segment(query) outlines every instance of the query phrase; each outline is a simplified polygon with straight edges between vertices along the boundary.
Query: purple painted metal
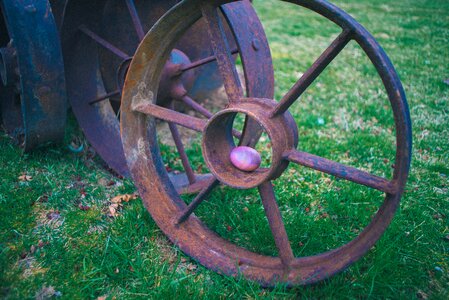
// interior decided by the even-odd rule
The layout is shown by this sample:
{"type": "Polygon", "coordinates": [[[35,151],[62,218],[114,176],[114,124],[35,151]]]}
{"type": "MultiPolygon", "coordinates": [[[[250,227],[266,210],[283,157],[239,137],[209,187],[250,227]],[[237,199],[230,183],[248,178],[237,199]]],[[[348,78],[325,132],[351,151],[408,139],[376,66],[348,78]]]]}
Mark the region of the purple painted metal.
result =
{"type": "MultiPolygon", "coordinates": [[[[121,175],[129,175],[120,141],[118,116],[121,91],[131,57],[143,37],[141,32],[146,32],[161,16],[178,2],[174,0],[133,1],[129,0],[107,0],[101,1],[77,0],[67,1],[62,29],[63,50],[65,58],[68,96],[77,119],[87,138],[97,152],[111,168],[121,175]]],[[[198,22],[180,39],[163,68],[161,83],[157,96],[158,104],[169,108],[172,102],[183,102],[189,107],[208,117],[212,115],[198,102],[206,98],[222,84],[211,48],[204,22],[198,22]]],[[[247,0],[240,3],[231,4],[237,9],[223,8],[223,14],[231,26],[225,26],[225,33],[234,53],[240,53],[243,62],[248,94],[262,93],[265,97],[273,97],[273,71],[267,43],[261,26],[252,7],[247,0]],[[243,15],[249,16],[252,23],[243,25],[238,19],[243,15]],[[265,77],[262,85],[259,78],[261,73],[270,74],[265,77]],[[257,36],[258,50],[251,46],[257,36]]],[[[180,153],[184,164],[188,170],[186,157],[175,127],[169,126],[180,153]]],[[[187,171],[192,182],[194,175],[187,171]]]]}
{"type": "Polygon", "coordinates": [[[35,1],[26,0],[22,1],[0,1],[0,72],[1,76],[0,85],[0,101],[3,127],[15,139],[25,152],[29,151],[42,144],[52,141],[59,141],[63,139],[66,116],[66,103],[64,71],[58,33],[50,5],[47,0],[41,0],[35,1]]]}
{"type": "MultiPolygon", "coordinates": [[[[410,117],[407,103],[401,83],[388,57],[372,36],[350,16],[330,3],[319,0],[296,0],[288,1],[322,15],[342,28],[342,33],[282,99],[277,102],[262,96],[247,96],[239,89],[230,52],[217,12],[218,5],[232,1],[185,0],[168,12],[151,30],[140,45],[131,63],[123,91],[121,117],[122,140],[129,169],[146,207],[158,225],[171,240],[186,253],[205,266],[220,273],[234,276],[242,275],[265,286],[272,286],[280,282],[290,285],[308,284],[322,280],[344,269],[356,261],[370,249],[387,228],[398,206],[408,176],[412,146],[410,117]],[[288,109],[339,53],[349,41],[357,42],[372,62],[382,80],[390,101],[395,121],[397,146],[395,166],[391,181],[339,163],[297,150],[298,132],[295,122],[288,109]],[[352,241],[334,250],[307,257],[294,257],[271,183],[285,171],[291,162],[385,192],[385,200],[367,227],[352,241]],[[220,75],[226,80],[226,90],[229,102],[227,107],[206,120],[190,116],[159,105],[153,96],[158,93],[160,74],[172,48],[187,29],[202,17],[206,17],[210,36],[218,62],[220,75]],[[219,183],[238,189],[258,187],[262,202],[278,251],[278,257],[267,256],[249,251],[219,236],[208,228],[193,212],[219,183]],[[202,183],[202,190],[190,205],[186,205],[171,182],[164,166],[158,145],[156,119],[173,123],[202,133],[203,157],[211,174],[202,183]],[[272,147],[272,158],[269,168],[259,168],[252,172],[245,172],[233,165],[229,158],[231,152],[236,147],[232,130],[236,114],[244,114],[257,128],[262,129],[268,134],[272,147]]],[[[239,20],[243,26],[246,19],[242,16],[239,20]]]]}

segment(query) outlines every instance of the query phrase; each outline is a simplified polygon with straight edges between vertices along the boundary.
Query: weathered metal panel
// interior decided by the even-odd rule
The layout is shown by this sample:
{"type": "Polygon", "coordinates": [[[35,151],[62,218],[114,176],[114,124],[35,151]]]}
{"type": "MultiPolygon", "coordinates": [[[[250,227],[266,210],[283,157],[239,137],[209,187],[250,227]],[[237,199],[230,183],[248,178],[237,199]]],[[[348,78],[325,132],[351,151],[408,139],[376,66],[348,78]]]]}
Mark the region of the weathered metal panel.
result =
{"type": "MultiPolygon", "coordinates": [[[[2,95],[2,107],[3,123],[10,133],[15,135],[21,143],[25,152],[29,151],[42,144],[52,141],[59,141],[63,138],[66,119],[66,97],[64,69],[59,37],[49,2],[45,0],[29,0],[11,1],[3,0],[1,4],[1,8],[8,32],[8,36],[12,42],[8,47],[14,49],[17,69],[16,79],[19,87],[18,91],[13,91],[9,88],[9,96],[2,95]],[[17,114],[19,108],[21,112],[22,121],[17,114]],[[17,92],[21,94],[19,98],[12,95],[17,92]],[[23,139],[19,136],[23,134],[23,139]]],[[[9,45],[0,45],[7,48],[9,45]]]]}

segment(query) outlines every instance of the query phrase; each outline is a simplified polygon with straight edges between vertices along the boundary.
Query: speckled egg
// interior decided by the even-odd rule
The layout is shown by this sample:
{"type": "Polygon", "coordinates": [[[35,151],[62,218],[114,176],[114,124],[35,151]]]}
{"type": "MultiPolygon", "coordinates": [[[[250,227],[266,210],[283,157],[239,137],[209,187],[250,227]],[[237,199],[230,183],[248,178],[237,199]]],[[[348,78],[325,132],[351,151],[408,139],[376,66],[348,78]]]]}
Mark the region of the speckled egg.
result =
{"type": "Polygon", "coordinates": [[[261,163],[261,157],[259,153],[254,149],[250,147],[244,146],[240,146],[233,149],[230,154],[230,159],[233,165],[238,169],[242,171],[251,172],[259,168],[261,163]]]}

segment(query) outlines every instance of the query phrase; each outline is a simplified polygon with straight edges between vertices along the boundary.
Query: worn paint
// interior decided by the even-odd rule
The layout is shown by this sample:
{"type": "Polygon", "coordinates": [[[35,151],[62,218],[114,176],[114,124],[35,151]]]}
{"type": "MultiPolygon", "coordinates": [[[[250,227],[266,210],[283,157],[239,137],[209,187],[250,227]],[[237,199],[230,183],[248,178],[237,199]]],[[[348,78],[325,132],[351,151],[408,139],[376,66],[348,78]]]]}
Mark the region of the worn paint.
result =
{"type": "Polygon", "coordinates": [[[25,0],[21,1],[1,1],[1,11],[0,16],[5,22],[8,34],[7,44],[0,45],[4,49],[14,49],[14,61],[8,63],[15,66],[8,71],[7,78],[15,82],[10,83],[8,92],[1,93],[2,117],[3,124],[7,131],[16,138],[23,148],[27,152],[42,144],[52,141],[61,141],[63,137],[66,118],[66,102],[64,70],[58,32],[51,10],[49,2],[45,0],[25,0]]]}

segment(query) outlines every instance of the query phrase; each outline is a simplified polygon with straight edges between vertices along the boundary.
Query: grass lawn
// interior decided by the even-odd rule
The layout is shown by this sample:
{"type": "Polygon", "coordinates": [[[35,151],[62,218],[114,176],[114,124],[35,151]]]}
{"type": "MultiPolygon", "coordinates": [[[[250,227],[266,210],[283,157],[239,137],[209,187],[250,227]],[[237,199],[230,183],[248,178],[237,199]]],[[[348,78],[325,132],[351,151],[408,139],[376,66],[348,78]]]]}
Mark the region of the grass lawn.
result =
{"type": "MultiPolygon", "coordinates": [[[[75,138],[83,141],[82,134],[71,117],[64,145],[48,147],[24,156],[4,133],[0,133],[0,298],[12,299],[58,297],[68,299],[105,297],[109,299],[136,298],[330,298],[449,299],[449,84],[444,83],[449,77],[449,2],[445,0],[375,0],[337,0],[336,4],[351,14],[375,36],[391,58],[401,78],[408,98],[413,126],[414,149],[410,177],[397,214],[386,232],[371,251],[345,271],[323,282],[310,286],[289,289],[281,285],[269,290],[243,279],[221,276],[197,264],[168,242],[138,199],[112,206],[115,196],[135,193],[131,180],[117,178],[109,173],[87,145],[81,153],[70,152],[66,146],[75,138]]],[[[373,67],[359,47],[352,42],[291,109],[299,128],[299,149],[347,164],[389,178],[395,153],[394,125],[392,113],[380,80],[373,67]]],[[[356,237],[369,222],[383,200],[382,193],[301,167],[291,166],[287,174],[275,182],[275,189],[295,256],[308,256],[341,246],[356,237]]],[[[267,32],[275,67],[276,97],[278,101],[339,33],[338,29],[321,17],[298,7],[272,0],[254,1],[267,32]]],[[[238,191],[223,187],[215,190],[208,201],[201,205],[196,214],[216,232],[235,243],[267,255],[276,255],[276,249],[256,190],[238,191]]],[[[173,146],[164,145],[162,149],[168,167],[175,170],[181,166],[173,146]]],[[[201,166],[200,145],[193,140],[186,149],[190,159],[201,166]]],[[[270,143],[263,144],[259,151],[268,152],[270,143]]]]}

